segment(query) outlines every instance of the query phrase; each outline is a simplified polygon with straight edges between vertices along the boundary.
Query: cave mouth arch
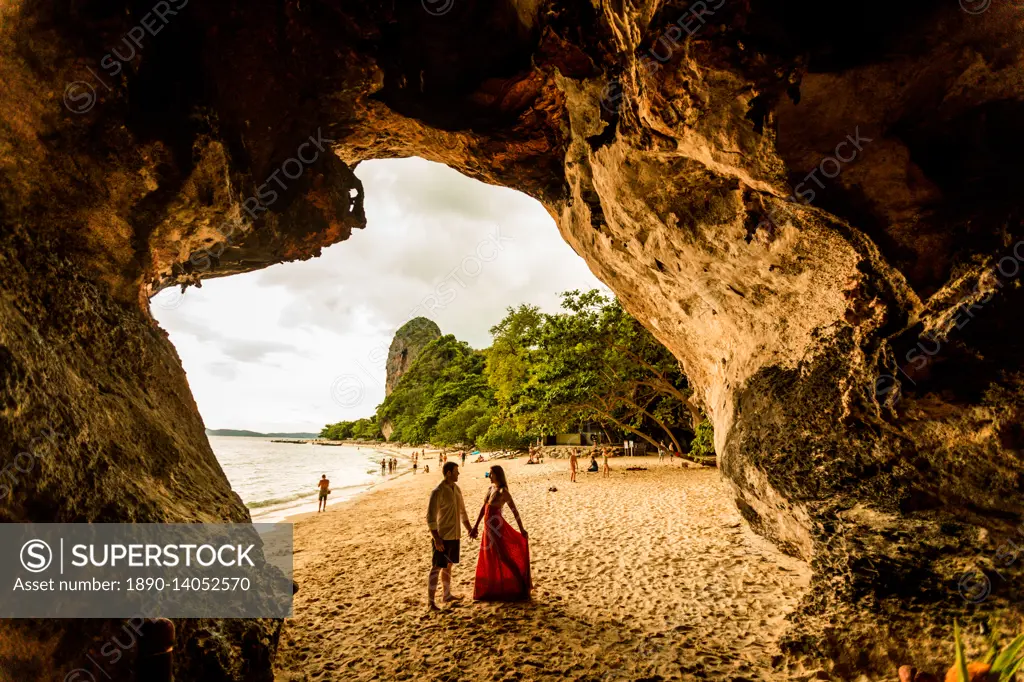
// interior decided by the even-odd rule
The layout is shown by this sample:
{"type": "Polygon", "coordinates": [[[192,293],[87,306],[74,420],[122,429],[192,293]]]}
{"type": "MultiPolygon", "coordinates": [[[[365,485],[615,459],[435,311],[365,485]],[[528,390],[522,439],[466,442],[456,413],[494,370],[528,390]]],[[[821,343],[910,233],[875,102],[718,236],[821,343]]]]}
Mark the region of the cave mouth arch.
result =
{"type": "MultiPolygon", "coordinates": [[[[204,279],[191,258],[209,249],[209,268],[231,275],[313,255],[365,223],[355,164],[366,159],[421,156],[490,183],[520,189],[541,202],[568,243],[683,363],[713,421],[723,466],[748,521],[761,533],[813,562],[817,582],[793,636],[798,648],[844,664],[840,673],[889,670],[909,660],[939,671],[952,618],[977,625],[995,611],[1020,619],[1020,563],[999,564],[1021,521],[1020,395],[1018,284],[994,265],[1013,265],[1022,223],[1013,193],[1024,47],[1015,3],[907,3],[884,22],[853,8],[857,21],[771,2],[727,3],[709,19],[675,3],[456,2],[446,15],[426,11],[452,3],[223,2],[188,6],[104,83],[103,59],[152,9],[144,1],[69,3],[37,0],[3,7],[0,194],[0,435],[11,459],[46,427],[68,435],[63,454],[1,502],[3,521],[220,521],[246,518],[215,463],[175,348],[145,314],[150,293],[204,279]],[[858,125],[871,142],[810,204],[787,199],[858,125]],[[331,147],[264,211],[247,204],[311,136],[331,147]],[[993,592],[975,604],[956,589],[969,570],[993,579],[993,592]],[[240,225],[236,240],[222,250],[224,222],[240,225]]],[[[90,640],[82,624],[4,624],[13,641],[42,641],[57,632],[61,653],[90,640]]],[[[230,679],[242,678],[239,648],[252,624],[187,623],[185,636],[208,629],[223,636],[230,679]]],[[[69,663],[51,642],[26,656],[69,663]]]]}
{"type": "MultiPolygon", "coordinates": [[[[480,350],[490,344],[489,330],[513,307],[529,303],[551,313],[559,309],[561,291],[607,289],[563,240],[550,216],[536,201],[520,193],[475,181],[442,165],[415,158],[365,161],[354,169],[362,187],[366,225],[344,241],[322,250],[317,258],[274,265],[258,271],[204,279],[199,287],[167,287],[150,299],[150,313],[169,334],[187,374],[191,391],[207,428],[272,433],[318,433],[325,424],[372,416],[386,395],[385,362],[394,332],[414,317],[428,317],[448,333],[480,350]]],[[[251,463],[244,456],[242,442],[219,436],[212,447],[233,487],[257,521],[281,517],[309,502],[309,481],[320,478],[315,460],[301,471],[286,472],[290,487],[277,489],[259,470],[260,456],[271,457],[260,444],[251,463]]],[[[364,484],[378,479],[362,477],[353,469],[352,477],[364,484]]]]}

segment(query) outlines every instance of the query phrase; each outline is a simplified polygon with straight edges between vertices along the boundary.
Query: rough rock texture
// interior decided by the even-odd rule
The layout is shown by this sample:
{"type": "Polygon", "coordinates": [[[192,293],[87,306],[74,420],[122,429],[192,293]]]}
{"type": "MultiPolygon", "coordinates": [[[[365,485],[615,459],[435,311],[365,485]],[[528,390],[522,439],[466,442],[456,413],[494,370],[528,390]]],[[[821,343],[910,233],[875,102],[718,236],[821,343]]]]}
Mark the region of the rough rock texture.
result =
{"type": "MultiPolygon", "coordinates": [[[[48,427],[59,433],[61,456],[45,459],[0,502],[4,520],[238,519],[246,513],[214,460],[173,348],[147,315],[147,297],[160,290],[315,254],[364,224],[361,187],[350,169],[362,159],[420,155],[482,180],[520,189],[545,204],[568,243],[679,359],[714,424],[721,464],[752,527],[813,564],[817,585],[790,630],[790,650],[834,659],[838,676],[893,669],[898,661],[939,669],[951,615],[974,621],[992,613],[1020,624],[1021,562],[1005,543],[1021,523],[1024,482],[1020,260],[1021,123],[1024,119],[1024,11],[1011,2],[903,3],[880,10],[858,3],[763,0],[659,1],[508,0],[387,3],[291,0],[191,2],[157,24],[144,1],[15,0],[0,7],[0,462],[9,460],[48,427]],[[129,31],[144,21],[162,28],[156,35],[129,31]]],[[[100,624],[4,623],[0,638],[19,642],[19,669],[74,668],[77,640],[100,624]]],[[[231,624],[213,624],[225,671],[204,679],[241,679],[241,637],[231,624]]],[[[194,648],[212,636],[179,626],[182,670],[206,660],[194,648]]]]}
{"type": "MultiPolygon", "coordinates": [[[[417,317],[412,319],[397,330],[390,345],[386,363],[385,396],[389,396],[399,380],[412,365],[421,351],[428,343],[441,337],[441,330],[433,321],[423,317],[417,317]]],[[[381,430],[385,439],[389,439],[394,429],[392,422],[385,419],[380,425],[381,430]]]]}
{"type": "Polygon", "coordinates": [[[386,372],[385,395],[389,395],[400,379],[412,365],[424,347],[432,341],[442,337],[440,329],[432,320],[422,317],[415,317],[397,330],[390,345],[386,363],[386,372]]]}

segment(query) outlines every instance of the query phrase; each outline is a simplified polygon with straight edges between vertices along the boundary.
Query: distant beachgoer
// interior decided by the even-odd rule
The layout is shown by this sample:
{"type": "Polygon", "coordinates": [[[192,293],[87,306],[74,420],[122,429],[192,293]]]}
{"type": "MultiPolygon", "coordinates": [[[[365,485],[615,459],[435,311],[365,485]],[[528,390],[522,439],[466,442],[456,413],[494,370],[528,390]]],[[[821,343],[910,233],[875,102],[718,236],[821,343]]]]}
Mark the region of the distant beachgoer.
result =
{"type": "Polygon", "coordinates": [[[470,537],[475,535],[486,515],[484,535],[482,539],[475,576],[474,599],[486,601],[521,601],[530,599],[532,587],[528,541],[528,535],[523,525],[518,511],[508,489],[507,481],[502,466],[495,465],[490,468],[489,477],[491,485],[470,537]],[[509,507],[519,528],[519,533],[502,517],[502,508],[506,503],[509,507]]]}
{"type": "Polygon", "coordinates": [[[665,451],[666,449],[663,441],[660,441],[658,449],[658,461],[660,465],[665,457],[665,451]]]}
{"type": "Polygon", "coordinates": [[[578,462],[577,457],[576,449],[572,449],[570,452],[569,462],[571,475],[569,480],[572,482],[576,482],[578,462]]]}
{"type": "Polygon", "coordinates": [[[603,473],[606,478],[610,474],[610,469],[608,459],[608,452],[607,448],[602,450],[603,473]]]}
{"type": "Polygon", "coordinates": [[[465,466],[467,457],[467,453],[464,451],[462,451],[461,454],[462,465],[465,466]]]}
{"type": "Polygon", "coordinates": [[[326,510],[326,506],[327,498],[330,492],[329,487],[331,482],[326,478],[326,474],[323,474],[321,479],[318,484],[319,491],[318,500],[318,513],[326,510]]]}
{"type": "Polygon", "coordinates": [[[418,463],[415,458],[414,458],[412,467],[414,475],[417,473],[418,463]]]}
{"type": "Polygon", "coordinates": [[[599,466],[597,462],[595,453],[592,450],[591,455],[591,461],[587,471],[590,472],[599,472],[599,466]]]}
{"type": "Polygon", "coordinates": [[[426,474],[429,473],[429,465],[425,465],[424,469],[424,473],[426,474]]]}
{"type": "Polygon", "coordinates": [[[429,501],[426,519],[432,538],[432,567],[428,580],[428,608],[437,611],[435,596],[439,576],[443,587],[443,602],[455,601],[460,598],[451,593],[451,565],[459,562],[462,525],[466,528],[471,539],[477,538],[477,530],[470,525],[461,491],[457,485],[459,474],[458,465],[454,462],[443,465],[444,480],[432,491],[429,501]]]}
{"type": "Polygon", "coordinates": [[[381,474],[385,476],[386,470],[386,464],[384,459],[382,457],[381,464],[381,474]]]}

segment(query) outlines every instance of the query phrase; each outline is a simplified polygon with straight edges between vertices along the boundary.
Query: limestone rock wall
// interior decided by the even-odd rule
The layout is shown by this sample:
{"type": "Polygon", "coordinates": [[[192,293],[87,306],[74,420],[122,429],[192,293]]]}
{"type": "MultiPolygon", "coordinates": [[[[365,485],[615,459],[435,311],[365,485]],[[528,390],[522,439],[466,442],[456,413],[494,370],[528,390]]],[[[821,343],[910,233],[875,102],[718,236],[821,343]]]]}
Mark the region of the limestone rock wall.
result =
{"type": "MultiPolygon", "coordinates": [[[[46,428],[56,431],[65,455],[46,460],[0,504],[3,520],[243,519],[246,514],[212,456],[175,352],[147,314],[147,298],[159,290],[311,256],[365,224],[355,164],[364,159],[417,155],[537,197],[555,218],[562,236],[680,361],[714,424],[721,465],[751,526],[814,566],[816,585],[787,636],[790,650],[833,658],[839,677],[890,669],[895,661],[937,668],[951,615],[978,621],[993,613],[1020,624],[1020,564],[1005,553],[1022,516],[1021,248],[1022,13],[1013,3],[909,3],[868,11],[860,3],[742,1],[603,3],[563,0],[428,3],[248,2],[182,3],[156,21],[145,3],[41,1],[5,3],[0,13],[0,437],[0,458],[10,458],[46,428]]],[[[7,623],[20,669],[72,668],[83,624],[7,623]]],[[[239,665],[244,636],[223,623],[224,679],[251,679],[269,670],[260,657],[246,673],[239,665]]],[[[181,627],[182,671],[199,664],[206,630],[181,627]]],[[[272,654],[272,625],[254,624],[263,650],[272,654]]]]}
{"type": "Polygon", "coordinates": [[[423,317],[418,317],[412,319],[397,330],[390,345],[386,363],[386,372],[385,395],[389,395],[403,375],[413,364],[421,351],[428,343],[441,337],[440,328],[433,321],[423,317]]]}

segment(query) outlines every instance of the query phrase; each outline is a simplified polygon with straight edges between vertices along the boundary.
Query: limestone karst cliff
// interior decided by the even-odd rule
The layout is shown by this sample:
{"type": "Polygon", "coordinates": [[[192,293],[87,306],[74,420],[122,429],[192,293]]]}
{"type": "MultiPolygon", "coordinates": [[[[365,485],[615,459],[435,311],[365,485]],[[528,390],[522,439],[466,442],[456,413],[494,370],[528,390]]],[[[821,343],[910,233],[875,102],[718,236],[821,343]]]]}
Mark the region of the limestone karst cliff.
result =
{"type": "MultiPolygon", "coordinates": [[[[365,224],[362,189],[351,168],[363,159],[417,155],[536,197],[554,217],[563,236],[636,317],[677,356],[714,426],[721,465],[751,526],[814,567],[816,584],[787,637],[792,650],[833,659],[840,676],[883,670],[908,659],[936,669],[950,616],[979,620],[996,611],[1020,620],[1021,564],[1007,549],[1022,521],[1022,477],[1021,221],[1024,13],[1014,2],[906,3],[868,8],[863,3],[760,0],[585,2],[580,0],[404,2],[193,2],[147,3],[35,0],[0,6],[0,415],[0,459],[8,461],[48,428],[59,435],[61,457],[47,458],[0,502],[0,521],[239,520],[248,515],[213,458],[174,348],[148,315],[147,298],[159,290],[311,256],[365,224]]],[[[180,679],[267,679],[277,624],[184,622],[179,629],[180,679]]],[[[103,624],[4,622],[5,664],[27,680],[71,669],[103,624]]]]}
{"type": "MultiPolygon", "coordinates": [[[[413,364],[421,351],[429,342],[441,337],[441,332],[437,324],[428,318],[417,317],[410,320],[397,330],[389,347],[386,363],[385,396],[389,396],[397,383],[413,364]]],[[[387,418],[381,422],[380,427],[385,439],[390,439],[394,426],[387,418]]]]}
{"type": "Polygon", "coordinates": [[[386,364],[386,372],[385,395],[389,395],[403,375],[413,364],[425,346],[430,342],[441,337],[440,328],[432,320],[422,317],[416,317],[406,323],[396,331],[389,348],[386,364]]]}

